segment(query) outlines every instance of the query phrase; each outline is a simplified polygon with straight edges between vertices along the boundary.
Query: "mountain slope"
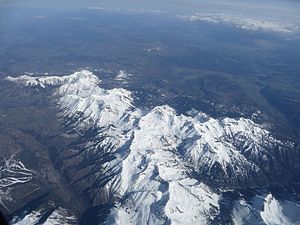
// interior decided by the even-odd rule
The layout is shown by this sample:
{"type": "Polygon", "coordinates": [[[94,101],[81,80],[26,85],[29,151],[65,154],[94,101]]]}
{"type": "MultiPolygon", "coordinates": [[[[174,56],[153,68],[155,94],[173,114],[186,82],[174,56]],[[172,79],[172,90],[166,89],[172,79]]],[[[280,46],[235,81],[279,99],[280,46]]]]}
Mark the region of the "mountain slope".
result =
{"type": "MultiPolygon", "coordinates": [[[[60,171],[66,178],[76,193],[88,196],[93,205],[109,203],[115,203],[106,219],[107,223],[128,224],[211,224],[220,213],[221,190],[226,189],[232,189],[250,186],[266,185],[275,181],[284,176],[284,171],[294,165],[291,161],[296,148],[293,142],[278,140],[264,128],[248,119],[242,118],[237,119],[231,118],[214,119],[203,113],[195,110],[189,112],[185,115],[178,115],[175,110],[166,105],[156,107],[149,111],[145,111],[134,106],[134,96],[130,91],[118,88],[108,90],[101,88],[101,80],[89,71],[83,70],[70,75],[61,77],[51,76],[36,77],[22,76],[17,78],[7,77],[7,80],[29,88],[37,88],[41,91],[48,89],[52,90],[54,100],[58,106],[61,123],[70,130],[68,135],[73,134],[77,136],[78,141],[57,153],[57,161],[60,171]]],[[[262,221],[266,221],[266,210],[260,216],[262,221]]]]}

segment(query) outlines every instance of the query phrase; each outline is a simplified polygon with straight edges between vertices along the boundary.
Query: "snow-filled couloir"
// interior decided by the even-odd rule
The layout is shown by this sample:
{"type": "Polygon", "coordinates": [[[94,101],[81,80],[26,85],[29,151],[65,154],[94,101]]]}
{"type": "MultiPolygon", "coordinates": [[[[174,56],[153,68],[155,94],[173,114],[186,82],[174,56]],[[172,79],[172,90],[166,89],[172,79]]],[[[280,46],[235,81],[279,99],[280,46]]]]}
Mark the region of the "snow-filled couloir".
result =
{"type": "MultiPolygon", "coordinates": [[[[77,170],[70,169],[69,176],[71,183],[84,193],[88,193],[94,202],[103,201],[113,201],[115,205],[107,218],[108,222],[120,224],[162,224],[167,221],[173,224],[205,224],[213,220],[220,212],[218,191],[212,189],[208,184],[213,184],[217,187],[244,185],[259,182],[285,158],[279,159],[274,152],[281,153],[293,148],[293,143],[277,140],[266,129],[250,120],[243,118],[236,119],[228,118],[215,119],[201,112],[193,110],[184,115],[178,115],[174,109],[166,105],[156,107],[149,111],[144,111],[134,106],[134,96],[130,91],[119,88],[108,90],[102,88],[100,79],[91,72],[84,70],[67,76],[44,76],[40,77],[22,76],[17,78],[7,77],[7,80],[26,86],[38,88],[52,87],[59,109],[59,115],[65,124],[79,135],[89,137],[77,148],[67,149],[64,161],[77,157],[75,161],[77,170]]],[[[64,170],[68,167],[69,163],[65,163],[64,170]]]]}

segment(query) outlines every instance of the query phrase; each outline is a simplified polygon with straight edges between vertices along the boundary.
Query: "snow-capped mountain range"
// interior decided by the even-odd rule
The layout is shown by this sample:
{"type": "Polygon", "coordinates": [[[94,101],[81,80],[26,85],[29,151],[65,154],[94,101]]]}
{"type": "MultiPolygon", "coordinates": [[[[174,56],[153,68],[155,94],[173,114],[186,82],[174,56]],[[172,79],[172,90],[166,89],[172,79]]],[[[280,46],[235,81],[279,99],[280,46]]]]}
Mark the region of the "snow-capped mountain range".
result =
{"type": "MultiPolygon", "coordinates": [[[[293,142],[278,139],[264,127],[246,118],[213,118],[206,114],[195,110],[179,115],[176,110],[167,105],[158,106],[150,110],[135,107],[133,93],[120,87],[108,90],[101,87],[101,80],[90,71],[83,70],[66,76],[45,76],[35,77],[26,75],[15,78],[7,76],[6,80],[28,88],[50,89],[58,109],[58,116],[63,124],[82,141],[72,148],[64,149],[58,159],[64,174],[79,194],[86,193],[95,206],[100,203],[110,203],[114,205],[105,219],[107,224],[214,224],[221,212],[222,191],[269,184],[285,176],[284,169],[291,166],[290,160],[296,147],[293,142]]],[[[246,224],[255,217],[258,222],[264,224],[296,224],[300,218],[294,215],[300,206],[298,203],[280,201],[267,192],[264,196],[255,197],[263,200],[250,202],[240,199],[235,202],[232,212],[232,224],[246,224]],[[293,208],[288,214],[284,208],[293,208]]]]}

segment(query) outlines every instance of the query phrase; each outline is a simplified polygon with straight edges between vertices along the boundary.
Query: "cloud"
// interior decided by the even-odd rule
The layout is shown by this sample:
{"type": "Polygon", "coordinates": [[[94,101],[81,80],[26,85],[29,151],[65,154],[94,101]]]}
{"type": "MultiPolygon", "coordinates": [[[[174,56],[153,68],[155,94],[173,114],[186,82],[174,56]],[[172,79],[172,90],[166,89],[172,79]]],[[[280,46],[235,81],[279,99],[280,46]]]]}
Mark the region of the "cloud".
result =
{"type": "Polygon", "coordinates": [[[64,19],[71,20],[77,20],[78,21],[87,20],[87,18],[81,17],[64,17],[64,19]]]}
{"type": "Polygon", "coordinates": [[[134,14],[160,14],[167,13],[167,11],[155,10],[146,9],[140,8],[110,8],[95,6],[90,6],[86,8],[90,10],[108,11],[113,12],[118,12],[134,14]]]}
{"type": "Polygon", "coordinates": [[[38,15],[34,16],[34,18],[41,19],[43,19],[47,17],[42,15],[41,15],[38,15]]]}
{"type": "Polygon", "coordinates": [[[299,35],[294,37],[288,38],[285,40],[291,41],[300,39],[300,36],[299,35]]]}
{"type": "Polygon", "coordinates": [[[94,10],[106,10],[108,9],[104,7],[94,6],[91,6],[87,7],[87,9],[94,10]]]}
{"type": "Polygon", "coordinates": [[[245,30],[256,31],[272,32],[287,33],[291,33],[297,31],[298,27],[296,25],[269,20],[260,19],[245,17],[238,15],[218,13],[195,13],[197,14],[180,16],[179,17],[186,21],[195,22],[205,22],[217,24],[223,23],[224,24],[228,24],[232,25],[237,28],[245,30]]]}

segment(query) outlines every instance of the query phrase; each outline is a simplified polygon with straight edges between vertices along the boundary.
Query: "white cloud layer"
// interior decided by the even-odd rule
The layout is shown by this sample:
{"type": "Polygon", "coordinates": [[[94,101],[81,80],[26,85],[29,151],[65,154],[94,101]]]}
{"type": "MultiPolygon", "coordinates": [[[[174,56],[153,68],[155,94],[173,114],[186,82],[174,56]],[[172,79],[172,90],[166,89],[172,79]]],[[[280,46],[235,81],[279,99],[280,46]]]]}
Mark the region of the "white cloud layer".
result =
{"type": "Polygon", "coordinates": [[[245,17],[238,15],[218,13],[197,13],[193,15],[189,15],[179,16],[184,20],[192,22],[205,22],[217,24],[223,23],[224,24],[230,24],[236,27],[236,28],[253,31],[275,32],[286,33],[291,33],[297,31],[298,27],[296,25],[269,20],[260,19],[245,17]]]}

